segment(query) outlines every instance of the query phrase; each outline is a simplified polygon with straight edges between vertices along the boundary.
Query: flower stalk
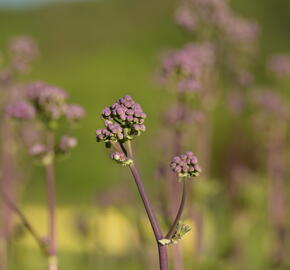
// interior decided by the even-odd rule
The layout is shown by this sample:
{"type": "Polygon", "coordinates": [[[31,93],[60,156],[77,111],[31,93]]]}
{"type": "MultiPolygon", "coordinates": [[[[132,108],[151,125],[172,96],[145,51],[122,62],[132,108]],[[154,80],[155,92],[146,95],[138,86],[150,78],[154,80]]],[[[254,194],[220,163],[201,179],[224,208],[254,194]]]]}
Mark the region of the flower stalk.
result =
{"type": "Polygon", "coordinates": [[[145,188],[142,180],[139,173],[138,169],[135,164],[133,156],[133,153],[131,141],[126,141],[127,148],[122,144],[120,144],[124,154],[128,156],[129,158],[133,160],[133,161],[129,166],[132,175],[134,179],[144,206],[149,220],[158,246],[159,260],[160,270],[167,270],[168,268],[168,262],[167,247],[160,244],[159,240],[163,239],[163,235],[159,224],[153,209],[150,202],[149,198],[145,190],[145,188]]]}
{"type": "MultiPolygon", "coordinates": [[[[56,225],[56,205],[55,182],[54,157],[45,167],[47,186],[48,208],[48,237],[49,241],[48,254],[49,258],[48,259],[48,270],[58,270],[57,257],[57,248],[56,225]]],[[[54,135],[52,131],[48,131],[47,140],[48,151],[53,153],[54,149],[55,140],[54,135]]]]}
{"type": "MultiPolygon", "coordinates": [[[[75,126],[76,123],[84,117],[85,113],[84,109],[80,105],[67,103],[68,95],[66,91],[58,87],[39,81],[26,85],[26,97],[19,101],[9,104],[6,109],[6,115],[12,119],[21,122],[34,120],[35,130],[39,135],[36,142],[29,143],[29,153],[35,160],[38,164],[44,168],[45,174],[47,197],[48,227],[46,249],[46,253],[48,261],[48,270],[58,270],[57,249],[56,207],[55,172],[55,162],[57,158],[62,158],[68,156],[73,148],[77,146],[77,139],[69,135],[63,134],[60,138],[56,138],[56,131],[63,122],[60,120],[66,120],[70,127],[75,126]]],[[[34,232],[19,211],[17,209],[18,215],[22,216],[22,221],[38,241],[40,243],[34,232]]]]}
{"type": "Polygon", "coordinates": [[[157,243],[158,247],[159,257],[160,270],[167,270],[168,268],[167,247],[162,245],[158,242],[159,240],[163,239],[163,235],[154,212],[152,208],[148,197],[146,192],[138,170],[133,162],[129,167],[131,172],[133,176],[139,192],[141,198],[147,214],[149,220],[154,233],[155,239],[157,243]]]}
{"type": "Polygon", "coordinates": [[[182,197],[178,211],[171,227],[166,235],[166,238],[169,239],[171,238],[182,215],[184,209],[186,198],[186,192],[187,194],[186,185],[186,181],[183,181],[183,184],[182,197]]]}
{"type": "Polygon", "coordinates": [[[183,155],[174,157],[171,163],[170,167],[178,176],[183,183],[183,193],[178,212],[170,229],[166,237],[162,232],[160,225],[153,209],[134,159],[131,141],[146,130],[144,123],[146,115],[142,110],[141,106],[134,101],[130,96],[125,96],[109,107],[105,108],[102,113],[102,119],[104,120],[105,128],[96,130],[96,138],[97,142],[104,142],[107,148],[111,147],[118,151],[111,155],[112,160],[124,166],[128,166],[134,179],[136,185],[154,234],[155,240],[157,244],[159,256],[159,270],[168,270],[168,263],[167,246],[176,242],[182,238],[182,236],[190,230],[189,226],[179,222],[183,211],[186,197],[186,178],[198,176],[201,170],[197,163],[197,159],[192,152],[187,152],[183,155]]]}
{"type": "Polygon", "coordinates": [[[24,214],[21,210],[10,198],[3,190],[0,190],[0,196],[4,203],[18,216],[21,221],[23,225],[35,240],[37,244],[38,244],[40,248],[44,253],[45,254],[47,254],[47,250],[45,245],[41,238],[38,234],[37,232],[28,220],[24,214]]]}

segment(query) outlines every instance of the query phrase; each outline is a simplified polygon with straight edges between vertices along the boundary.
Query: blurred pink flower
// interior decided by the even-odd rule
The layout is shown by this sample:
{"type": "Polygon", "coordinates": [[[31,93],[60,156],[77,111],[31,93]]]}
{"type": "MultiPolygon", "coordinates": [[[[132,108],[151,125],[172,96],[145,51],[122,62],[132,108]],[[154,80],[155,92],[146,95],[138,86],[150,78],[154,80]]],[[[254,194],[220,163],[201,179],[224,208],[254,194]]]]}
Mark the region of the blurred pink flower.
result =
{"type": "Polygon", "coordinates": [[[188,31],[192,31],[196,29],[197,25],[197,21],[196,19],[189,9],[185,7],[181,7],[176,11],[175,16],[175,20],[177,24],[178,25],[188,31]]]}
{"type": "Polygon", "coordinates": [[[36,60],[39,54],[39,50],[37,45],[33,38],[29,36],[18,36],[12,39],[11,39],[8,45],[9,50],[11,55],[13,69],[14,67],[16,71],[22,72],[27,72],[30,68],[31,63],[36,60]]]}
{"type": "Polygon", "coordinates": [[[290,56],[285,54],[275,54],[277,55],[272,55],[269,59],[268,64],[268,68],[275,76],[280,77],[286,76],[290,76],[290,56]]]}
{"type": "Polygon", "coordinates": [[[65,109],[65,116],[70,120],[74,121],[78,121],[84,117],[85,115],[85,111],[83,107],[77,104],[68,104],[67,106],[66,104],[64,111],[65,109]]]}
{"type": "Polygon", "coordinates": [[[27,120],[31,119],[35,117],[35,110],[33,106],[32,106],[28,103],[24,101],[19,101],[8,105],[6,108],[6,113],[9,117],[21,120],[27,120]]]}

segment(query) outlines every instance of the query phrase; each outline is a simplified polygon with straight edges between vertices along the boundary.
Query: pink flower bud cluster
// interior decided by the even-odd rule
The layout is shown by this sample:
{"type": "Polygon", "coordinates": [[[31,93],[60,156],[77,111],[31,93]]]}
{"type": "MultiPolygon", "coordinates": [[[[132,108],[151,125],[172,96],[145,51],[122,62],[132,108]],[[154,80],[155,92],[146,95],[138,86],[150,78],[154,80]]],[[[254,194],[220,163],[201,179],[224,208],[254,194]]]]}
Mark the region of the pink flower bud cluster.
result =
{"type": "Polygon", "coordinates": [[[196,30],[197,24],[196,17],[194,17],[194,16],[188,8],[184,7],[179,7],[181,8],[178,8],[175,14],[175,18],[177,25],[178,25],[188,31],[192,31],[196,30]]]}
{"type": "Polygon", "coordinates": [[[252,101],[260,111],[267,114],[271,117],[275,117],[277,119],[282,119],[286,120],[286,119],[290,120],[290,107],[287,101],[276,91],[272,89],[261,89],[256,91],[255,91],[252,96],[252,101]]]}
{"type": "Polygon", "coordinates": [[[290,76],[290,56],[285,54],[278,54],[271,56],[268,62],[268,68],[275,76],[279,78],[282,77],[290,76]]]}
{"type": "Polygon", "coordinates": [[[33,61],[37,58],[39,53],[37,44],[36,43],[32,37],[28,36],[19,36],[14,38],[9,42],[9,43],[8,47],[10,52],[11,58],[12,66],[16,71],[21,72],[25,72],[29,71],[30,68],[33,61]]]}
{"type": "Polygon", "coordinates": [[[64,109],[64,113],[67,119],[68,119],[72,121],[78,121],[82,119],[85,115],[85,111],[83,107],[77,104],[67,104],[64,109]]]}
{"type": "Polygon", "coordinates": [[[107,120],[103,123],[105,123],[105,128],[99,129],[96,130],[96,138],[97,142],[103,141],[106,142],[116,142],[119,140],[123,140],[124,138],[123,128],[122,128],[120,124],[114,122],[109,120],[107,120]]]}
{"type": "Polygon", "coordinates": [[[61,137],[59,145],[59,150],[63,153],[65,153],[69,152],[69,151],[77,146],[78,142],[77,138],[65,135],[61,137]]]}
{"type": "Polygon", "coordinates": [[[127,158],[125,154],[121,152],[114,152],[113,154],[112,152],[111,158],[114,160],[123,162],[126,161],[127,158]]]}
{"type": "Polygon", "coordinates": [[[37,157],[42,156],[47,153],[48,149],[47,151],[47,146],[45,144],[37,143],[33,145],[32,145],[29,150],[29,154],[32,156],[33,156],[37,157]]]}
{"type": "Polygon", "coordinates": [[[212,45],[208,43],[202,44],[188,44],[179,50],[174,51],[166,55],[163,59],[161,66],[161,82],[164,84],[169,84],[174,80],[178,82],[177,86],[179,91],[182,92],[195,91],[195,92],[200,90],[200,83],[201,77],[204,71],[208,68],[212,67],[215,58],[215,54],[214,49],[212,45]]]}
{"type": "Polygon", "coordinates": [[[68,96],[67,92],[60,88],[55,86],[53,86],[41,81],[37,81],[32,83],[27,86],[27,97],[35,107],[36,111],[40,114],[43,119],[50,120],[58,120],[62,117],[66,117],[69,120],[75,121],[79,121],[84,116],[85,112],[83,108],[79,105],[75,104],[67,104],[67,100],[68,96]]]}
{"type": "Polygon", "coordinates": [[[201,172],[202,171],[200,166],[198,165],[198,161],[195,155],[191,152],[187,152],[179,156],[175,156],[172,160],[170,166],[173,172],[177,173],[180,177],[193,177],[198,176],[201,172]]]}
{"type": "Polygon", "coordinates": [[[132,160],[127,158],[125,154],[121,152],[113,152],[111,156],[112,160],[116,161],[116,162],[121,164],[125,166],[126,165],[130,165],[132,162],[132,160]]]}
{"type": "Polygon", "coordinates": [[[18,102],[7,105],[6,110],[6,115],[12,118],[20,120],[29,120],[34,118],[35,116],[35,111],[34,107],[27,102],[25,101],[18,101],[18,102]]]}
{"type": "Polygon", "coordinates": [[[183,27],[186,31],[208,31],[215,32],[226,40],[233,42],[237,46],[247,46],[257,40],[259,29],[258,25],[255,22],[242,18],[236,14],[225,0],[188,0],[183,2],[182,6],[177,11],[175,18],[178,25],[183,27]]]}
{"type": "Polygon", "coordinates": [[[105,128],[99,129],[96,130],[96,139],[99,143],[101,141],[108,142],[113,142],[130,140],[139,135],[146,130],[144,123],[147,116],[143,111],[140,104],[136,103],[130,96],[125,96],[109,107],[105,108],[102,112],[102,118],[104,121],[105,128]]]}
{"type": "Polygon", "coordinates": [[[38,81],[31,84],[27,86],[27,96],[30,101],[34,104],[38,112],[42,114],[47,118],[53,120],[57,120],[64,115],[64,108],[66,100],[68,96],[66,92],[59,88],[45,83],[40,81],[38,81]]]}
{"type": "Polygon", "coordinates": [[[182,125],[187,126],[191,125],[194,123],[202,123],[204,119],[204,114],[202,111],[198,110],[193,110],[190,108],[185,107],[187,106],[177,105],[173,105],[175,106],[170,106],[166,112],[165,112],[162,120],[163,120],[164,124],[172,126],[182,125]]]}

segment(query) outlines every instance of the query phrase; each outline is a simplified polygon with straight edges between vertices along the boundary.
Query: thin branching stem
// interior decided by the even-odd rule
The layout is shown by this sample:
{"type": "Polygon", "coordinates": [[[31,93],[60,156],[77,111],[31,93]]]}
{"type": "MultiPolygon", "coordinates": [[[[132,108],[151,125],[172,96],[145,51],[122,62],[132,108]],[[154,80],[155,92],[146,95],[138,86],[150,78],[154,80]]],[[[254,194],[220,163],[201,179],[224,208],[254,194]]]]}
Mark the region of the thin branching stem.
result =
{"type": "Polygon", "coordinates": [[[118,152],[122,152],[122,150],[118,144],[117,143],[113,143],[111,144],[114,149],[118,152]]]}
{"type": "MultiPolygon", "coordinates": [[[[143,182],[141,178],[138,170],[135,164],[135,162],[133,162],[130,166],[130,170],[132,174],[138,189],[141,198],[147,214],[149,220],[158,246],[159,258],[160,270],[168,270],[168,268],[167,247],[159,243],[159,240],[163,239],[163,235],[157,219],[153,210],[149,199],[144,187],[143,182]]],[[[128,148],[128,152],[127,150],[123,144],[120,144],[121,148],[122,148],[125,155],[127,156],[129,152],[129,158],[133,159],[132,152],[131,142],[129,140],[127,143],[128,148]]]]}
{"type": "MultiPolygon", "coordinates": [[[[126,148],[123,143],[119,143],[119,144],[121,148],[123,153],[127,156],[128,156],[128,152],[126,148]]],[[[129,158],[134,158],[132,156],[130,157],[129,155],[129,158]]],[[[130,143],[130,141],[127,142],[130,143]]]]}
{"type": "Polygon", "coordinates": [[[186,199],[186,195],[187,191],[186,186],[186,179],[184,179],[183,182],[183,187],[182,196],[179,208],[173,223],[171,227],[166,235],[166,238],[169,239],[171,239],[170,238],[174,232],[178,223],[179,222],[183,212],[186,199]]]}
{"type": "Polygon", "coordinates": [[[18,216],[21,221],[23,225],[35,240],[39,246],[42,251],[47,255],[47,249],[44,243],[41,238],[38,234],[34,228],[28,220],[24,214],[7,194],[2,190],[0,190],[0,196],[5,204],[18,216]]]}
{"type": "Polygon", "coordinates": [[[127,141],[127,146],[129,159],[130,157],[132,160],[133,156],[133,151],[131,141],[127,141]]]}

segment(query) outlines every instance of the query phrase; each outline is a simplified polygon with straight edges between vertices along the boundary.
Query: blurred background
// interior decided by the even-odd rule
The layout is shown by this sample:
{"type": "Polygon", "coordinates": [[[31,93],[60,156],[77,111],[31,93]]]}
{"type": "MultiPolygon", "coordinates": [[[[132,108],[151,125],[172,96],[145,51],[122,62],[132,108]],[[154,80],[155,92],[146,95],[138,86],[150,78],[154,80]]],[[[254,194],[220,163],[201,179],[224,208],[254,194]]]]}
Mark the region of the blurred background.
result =
{"type": "MultiPolygon", "coordinates": [[[[0,0],[0,65],[5,68],[5,61],[10,40],[18,36],[31,36],[39,46],[39,56],[32,66],[31,71],[17,76],[17,81],[23,83],[41,80],[64,88],[69,94],[71,101],[82,105],[87,113],[74,134],[80,143],[69,158],[56,164],[58,248],[60,269],[156,269],[156,254],[153,236],[134,183],[128,170],[113,163],[109,157],[109,151],[101,144],[95,143],[95,129],[103,126],[100,118],[101,110],[126,94],[130,95],[139,103],[147,114],[145,133],[134,141],[136,156],[146,188],[165,230],[167,225],[165,208],[168,200],[179,200],[178,188],[173,199],[168,196],[166,186],[170,184],[164,177],[164,167],[169,166],[173,152],[170,125],[164,125],[164,112],[177,101],[176,95],[160,82],[164,53],[183,48],[186,43],[202,42],[208,38],[198,36],[199,26],[193,32],[178,25],[176,12],[183,3],[176,0],[141,1],[121,0],[78,1],[74,0],[0,0]]],[[[274,130],[262,129],[253,118],[261,112],[253,109],[252,94],[261,88],[281,89],[282,102],[288,103],[290,95],[289,73],[277,80],[265,67],[271,55],[290,53],[290,2],[281,0],[231,0],[228,4],[234,12],[245,19],[254,20],[259,26],[259,36],[254,55],[246,55],[251,61],[250,67],[242,67],[255,78],[255,82],[245,87],[236,87],[234,80],[229,79],[230,73],[215,73],[216,79],[208,77],[215,101],[213,108],[200,106],[202,97],[196,98],[191,104],[191,109],[200,111],[205,122],[188,122],[182,130],[187,134],[180,147],[182,151],[192,150],[199,157],[203,172],[200,178],[190,182],[190,194],[183,218],[193,229],[179,243],[185,265],[169,269],[290,269],[290,261],[285,254],[290,251],[289,238],[289,162],[289,114],[287,110],[285,119],[275,112],[271,112],[273,106],[271,96],[269,101],[271,109],[263,115],[274,130]],[[271,141],[266,135],[279,132],[281,127],[285,133],[284,139],[271,141]],[[276,223],[271,213],[282,212],[276,223]],[[276,178],[280,178],[277,190],[271,184],[276,178]],[[282,203],[275,206],[282,196],[282,203]],[[273,145],[274,150],[269,149],[268,145],[273,145]]],[[[20,146],[15,169],[17,175],[14,199],[40,234],[45,235],[47,222],[45,185],[42,168],[34,164],[24,146],[20,146]]],[[[45,269],[46,262],[34,241],[21,224],[17,216],[13,215],[6,249],[7,267],[0,270],[22,270],[45,269]]],[[[172,261],[176,250],[169,246],[170,256],[172,261]]],[[[222,47],[226,43],[220,42],[222,50],[231,51],[232,47],[222,47]]],[[[234,52],[234,59],[242,55],[234,52]]],[[[1,91],[5,91],[5,85],[1,84],[1,91]]],[[[219,35],[211,40],[219,40],[219,35]]],[[[213,69],[223,65],[219,63],[213,69]]]]}

